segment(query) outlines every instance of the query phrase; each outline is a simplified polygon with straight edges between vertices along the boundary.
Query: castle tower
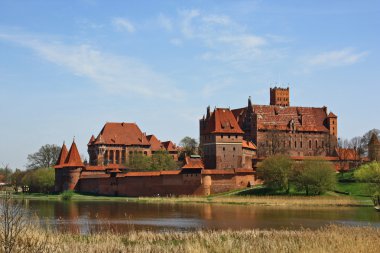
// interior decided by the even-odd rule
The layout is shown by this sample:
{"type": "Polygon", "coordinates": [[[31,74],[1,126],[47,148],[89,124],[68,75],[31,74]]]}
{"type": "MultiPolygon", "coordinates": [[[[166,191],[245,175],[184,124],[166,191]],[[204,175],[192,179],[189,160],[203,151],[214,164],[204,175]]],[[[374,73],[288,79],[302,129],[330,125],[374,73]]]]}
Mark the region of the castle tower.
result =
{"type": "Polygon", "coordinates": [[[250,142],[253,138],[252,137],[253,128],[254,118],[255,117],[253,108],[251,100],[251,98],[249,95],[247,108],[242,125],[242,129],[244,132],[244,139],[246,140],[250,140],[250,142]]]}
{"type": "Polygon", "coordinates": [[[75,190],[80,177],[81,172],[84,165],[80,157],[75,141],[74,140],[68,153],[64,143],[63,145],[60,156],[55,167],[55,190],[58,192],[69,190],[75,190]],[[66,157],[63,163],[62,162],[65,153],[67,153],[66,157]]]}
{"type": "Polygon", "coordinates": [[[206,118],[200,119],[200,147],[202,151],[204,164],[206,169],[223,169],[242,168],[242,147],[243,135],[244,133],[239,126],[233,114],[230,109],[222,108],[215,108],[215,110],[211,113],[208,108],[206,118]]]}
{"type": "Polygon", "coordinates": [[[380,142],[376,134],[377,133],[373,133],[370,141],[368,145],[368,158],[372,161],[380,161],[380,142]]]}
{"type": "Polygon", "coordinates": [[[283,106],[285,107],[290,106],[290,92],[289,87],[287,88],[282,88],[277,87],[273,88],[270,88],[270,105],[283,106]]]}
{"type": "Polygon", "coordinates": [[[329,153],[331,154],[335,149],[338,145],[337,146],[338,142],[338,117],[334,113],[330,112],[327,117],[327,125],[329,130],[330,138],[330,149],[329,153]]]}

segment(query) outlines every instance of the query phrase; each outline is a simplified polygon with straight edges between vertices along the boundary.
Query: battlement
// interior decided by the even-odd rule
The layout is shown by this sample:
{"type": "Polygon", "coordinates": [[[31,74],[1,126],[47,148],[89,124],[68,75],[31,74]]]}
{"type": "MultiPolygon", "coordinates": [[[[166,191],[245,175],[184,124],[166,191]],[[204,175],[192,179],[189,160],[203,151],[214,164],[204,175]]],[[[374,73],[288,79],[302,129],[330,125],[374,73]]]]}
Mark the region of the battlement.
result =
{"type": "Polygon", "coordinates": [[[285,106],[283,107],[290,106],[290,91],[289,87],[285,88],[275,87],[274,88],[270,88],[270,105],[285,106]]]}

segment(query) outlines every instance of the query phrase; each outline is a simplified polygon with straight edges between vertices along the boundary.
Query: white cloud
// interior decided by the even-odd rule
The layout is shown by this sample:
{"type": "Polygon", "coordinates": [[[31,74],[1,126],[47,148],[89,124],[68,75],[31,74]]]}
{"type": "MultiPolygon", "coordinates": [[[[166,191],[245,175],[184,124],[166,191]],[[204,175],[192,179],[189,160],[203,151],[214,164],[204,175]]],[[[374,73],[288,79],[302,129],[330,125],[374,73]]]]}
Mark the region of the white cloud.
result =
{"type": "Polygon", "coordinates": [[[172,22],[170,18],[161,13],[160,13],[157,20],[158,24],[163,28],[168,31],[172,31],[173,27],[173,26],[172,22]]]}
{"type": "Polygon", "coordinates": [[[169,99],[173,100],[178,99],[182,96],[182,92],[176,88],[168,78],[156,72],[146,65],[138,60],[132,58],[117,56],[110,54],[104,53],[87,44],[75,45],[66,45],[62,43],[51,43],[34,36],[9,34],[0,33],[0,40],[9,41],[31,49],[44,59],[55,64],[63,67],[74,74],[80,76],[90,79],[108,92],[119,94],[135,94],[150,98],[151,97],[169,99]]]}
{"type": "Polygon", "coordinates": [[[178,38],[172,38],[170,41],[170,43],[176,46],[178,46],[182,45],[182,40],[178,38]]]}
{"type": "Polygon", "coordinates": [[[215,81],[205,84],[202,88],[201,93],[203,97],[208,98],[214,95],[215,95],[222,90],[228,87],[232,86],[233,82],[234,84],[233,80],[229,79],[225,79],[221,80],[215,81]]]}
{"type": "Polygon", "coordinates": [[[119,17],[117,17],[112,19],[112,24],[118,29],[122,31],[126,30],[127,31],[130,33],[136,32],[135,31],[135,27],[128,19],[119,17]]]}
{"type": "Polygon", "coordinates": [[[333,51],[325,52],[319,54],[314,56],[309,60],[309,64],[313,66],[341,66],[354,64],[363,58],[369,53],[367,52],[363,52],[355,53],[353,48],[346,48],[345,49],[333,51]]]}

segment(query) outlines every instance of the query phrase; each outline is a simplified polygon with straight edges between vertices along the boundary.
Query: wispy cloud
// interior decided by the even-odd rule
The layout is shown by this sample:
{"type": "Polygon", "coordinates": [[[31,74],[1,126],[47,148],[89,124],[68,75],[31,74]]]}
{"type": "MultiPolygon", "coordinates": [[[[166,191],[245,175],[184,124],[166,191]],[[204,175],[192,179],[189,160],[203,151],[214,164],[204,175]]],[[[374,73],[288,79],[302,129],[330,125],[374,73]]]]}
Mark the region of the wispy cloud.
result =
{"type": "Polygon", "coordinates": [[[357,52],[352,48],[346,48],[341,50],[331,51],[321,53],[314,56],[309,60],[309,64],[313,66],[326,66],[331,67],[349,65],[357,63],[357,62],[363,58],[368,55],[368,52],[357,52]]]}
{"type": "Polygon", "coordinates": [[[160,13],[157,19],[158,24],[163,28],[168,31],[171,31],[173,29],[173,25],[172,20],[168,17],[161,13],[160,13]]]}
{"type": "Polygon", "coordinates": [[[133,58],[123,56],[117,56],[105,53],[87,44],[73,45],[68,45],[61,42],[56,42],[52,43],[35,36],[27,35],[0,33],[0,40],[12,42],[32,50],[42,58],[48,61],[64,68],[76,75],[85,77],[93,81],[108,92],[120,94],[124,93],[129,94],[137,94],[146,97],[154,97],[174,100],[182,96],[182,92],[176,88],[171,80],[165,76],[153,70],[148,66],[140,61],[133,58]]]}
{"type": "Polygon", "coordinates": [[[135,31],[135,27],[128,19],[119,17],[117,17],[112,19],[112,23],[117,29],[122,31],[126,31],[130,33],[136,32],[135,31]]]}

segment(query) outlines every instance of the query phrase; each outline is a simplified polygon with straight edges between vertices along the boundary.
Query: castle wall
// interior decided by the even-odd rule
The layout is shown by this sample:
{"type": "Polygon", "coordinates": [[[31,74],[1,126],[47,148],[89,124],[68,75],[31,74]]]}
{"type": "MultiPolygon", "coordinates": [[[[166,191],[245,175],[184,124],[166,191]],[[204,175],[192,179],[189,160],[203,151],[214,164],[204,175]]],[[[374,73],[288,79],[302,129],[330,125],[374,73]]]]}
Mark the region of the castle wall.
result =
{"type": "Polygon", "coordinates": [[[135,176],[113,177],[104,177],[84,178],[80,179],[78,186],[78,191],[84,193],[89,193],[99,195],[122,196],[138,197],[139,196],[169,196],[192,195],[197,195],[201,196],[219,193],[247,187],[254,181],[254,177],[253,173],[243,174],[205,175],[198,173],[194,173],[190,174],[163,175],[159,176],[135,176]]]}

